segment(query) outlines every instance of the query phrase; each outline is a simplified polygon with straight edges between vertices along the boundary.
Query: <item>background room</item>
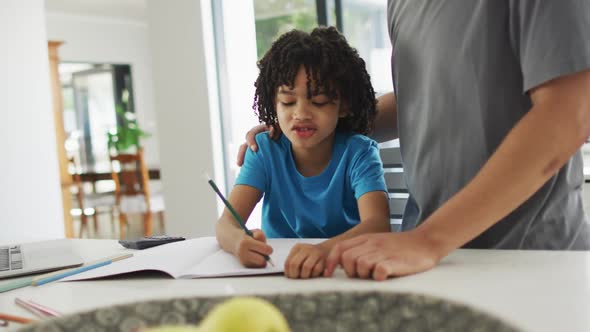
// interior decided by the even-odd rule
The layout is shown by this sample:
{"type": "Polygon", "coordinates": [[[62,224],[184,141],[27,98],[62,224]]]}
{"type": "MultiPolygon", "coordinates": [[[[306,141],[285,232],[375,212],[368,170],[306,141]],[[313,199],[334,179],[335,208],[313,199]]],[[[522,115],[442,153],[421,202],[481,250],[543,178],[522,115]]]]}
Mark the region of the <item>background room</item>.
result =
{"type": "MultiPolygon", "coordinates": [[[[222,205],[203,179],[202,172],[208,172],[225,194],[229,191],[239,170],[235,163],[236,154],[247,130],[258,122],[252,110],[253,82],[257,74],[256,61],[269,47],[276,36],[293,28],[309,31],[319,24],[336,25],[365,60],[378,94],[391,90],[389,37],[387,32],[385,0],[180,0],[169,2],[150,0],[94,0],[81,2],[73,0],[8,0],[0,11],[0,36],[4,42],[0,65],[0,137],[6,144],[0,167],[0,184],[3,189],[0,200],[1,222],[0,242],[67,237],[115,238],[167,233],[189,237],[211,235],[222,205]],[[142,150],[140,163],[147,175],[136,183],[141,198],[128,198],[123,205],[117,203],[115,178],[126,169],[114,156],[142,150]],[[149,201],[145,199],[144,187],[148,188],[149,201]]],[[[249,225],[256,228],[260,222],[260,213],[255,211],[249,225]]],[[[586,165],[590,166],[590,145],[584,146],[586,165]]],[[[590,167],[585,167],[585,175],[588,182],[590,167]]],[[[398,142],[389,142],[384,146],[396,146],[398,142]]],[[[135,174],[143,174],[140,166],[135,174]]],[[[590,201],[586,189],[586,205],[590,201]]]]}

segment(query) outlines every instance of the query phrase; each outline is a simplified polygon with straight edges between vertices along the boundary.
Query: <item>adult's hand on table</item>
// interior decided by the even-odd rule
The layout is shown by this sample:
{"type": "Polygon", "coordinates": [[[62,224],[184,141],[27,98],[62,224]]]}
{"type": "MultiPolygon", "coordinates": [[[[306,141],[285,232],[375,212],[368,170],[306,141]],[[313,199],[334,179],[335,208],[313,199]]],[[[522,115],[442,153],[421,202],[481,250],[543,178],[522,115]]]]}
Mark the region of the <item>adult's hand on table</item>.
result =
{"type": "Polygon", "coordinates": [[[416,230],[399,233],[382,233],[364,234],[348,240],[343,241],[335,245],[330,252],[326,261],[326,268],[323,275],[327,277],[332,276],[335,269],[338,265],[342,266],[348,277],[367,279],[372,278],[380,281],[392,277],[410,275],[426,271],[434,267],[443,257],[431,241],[416,230]]]}

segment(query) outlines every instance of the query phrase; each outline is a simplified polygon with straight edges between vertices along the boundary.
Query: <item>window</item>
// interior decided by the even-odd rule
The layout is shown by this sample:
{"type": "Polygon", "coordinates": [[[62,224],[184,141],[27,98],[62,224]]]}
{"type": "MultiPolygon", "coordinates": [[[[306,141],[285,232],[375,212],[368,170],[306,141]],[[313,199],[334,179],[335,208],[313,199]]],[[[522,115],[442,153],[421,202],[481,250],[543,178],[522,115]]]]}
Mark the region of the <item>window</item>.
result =
{"type": "Polygon", "coordinates": [[[391,77],[391,46],[387,28],[387,1],[383,0],[343,0],[342,7],[342,30],[350,44],[357,49],[361,57],[365,60],[375,91],[379,94],[392,91],[393,87],[391,77]]]}
{"type": "Polygon", "coordinates": [[[269,49],[273,41],[280,35],[293,29],[298,29],[309,32],[318,25],[318,20],[316,10],[315,0],[278,0],[274,1],[264,0],[254,0],[255,27],[256,31],[256,37],[257,59],[261,58],[264,53],[269,49]]]}

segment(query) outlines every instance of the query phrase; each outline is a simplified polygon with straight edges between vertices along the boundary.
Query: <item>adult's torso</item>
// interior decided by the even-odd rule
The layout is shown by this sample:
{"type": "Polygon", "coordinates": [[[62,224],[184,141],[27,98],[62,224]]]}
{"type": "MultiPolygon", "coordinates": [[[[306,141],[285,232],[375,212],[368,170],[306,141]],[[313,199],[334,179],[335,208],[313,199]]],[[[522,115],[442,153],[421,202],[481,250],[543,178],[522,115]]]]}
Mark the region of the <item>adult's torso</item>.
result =
{"type": "MultiPolygon", "coordinates": [[[[510,32],[511,1],[437,0],[390,0],[388,6],[390,36],[393,45],[392,68],[397,99],[399,137],[407,183],[411,195],[403,222],[403,230],[414,228],[469,182],[477,173],[513,127],[531,109],[531,100],[525,91],[527,82],[522,73],[520,55],[510,32]]],[[[581,191],[583,180],[581,155],[578,153],[532,197],[511,214],[469,243],[467,247],[490,248],[570,248],[579,238],[581,232],[588,232],[584,217],[581,191]]]]}

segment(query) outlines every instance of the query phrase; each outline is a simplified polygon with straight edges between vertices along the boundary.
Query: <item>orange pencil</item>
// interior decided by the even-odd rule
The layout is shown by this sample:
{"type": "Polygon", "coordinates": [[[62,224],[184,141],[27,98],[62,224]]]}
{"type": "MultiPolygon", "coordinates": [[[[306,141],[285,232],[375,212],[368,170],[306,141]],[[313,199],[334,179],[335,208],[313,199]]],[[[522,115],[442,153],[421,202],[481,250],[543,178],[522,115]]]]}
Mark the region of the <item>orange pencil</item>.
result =
{"type": "Polygon", "coordinates": [[[0,313],[0,320],[2,320],[20,323],[22,324],[26,324],[36,322],[36,320],[22,317],[18,316],[0,313]]]}

